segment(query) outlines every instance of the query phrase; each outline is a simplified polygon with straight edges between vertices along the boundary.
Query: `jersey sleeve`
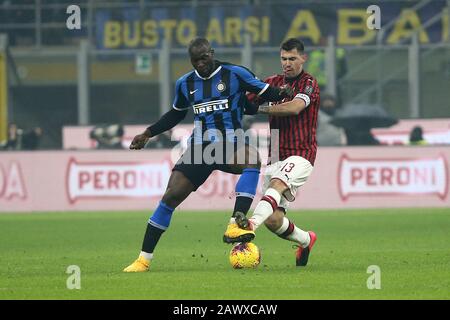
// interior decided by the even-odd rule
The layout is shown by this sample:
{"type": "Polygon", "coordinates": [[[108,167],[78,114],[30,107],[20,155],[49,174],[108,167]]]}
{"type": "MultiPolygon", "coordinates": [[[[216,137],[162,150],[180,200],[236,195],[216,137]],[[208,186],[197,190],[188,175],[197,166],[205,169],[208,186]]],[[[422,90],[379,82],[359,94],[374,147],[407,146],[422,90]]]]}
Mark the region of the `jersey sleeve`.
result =
{"type": "Polygon", "coordinates": [[[176,80],[175,91],[175,95],[173,103],[173,109],[180,111],[182,111],[187,110],[190,106],[190,104],[182,90],[182,84],[185,82],[181,79],[176,80]]]}
{"type": "Polygon", "coordinates": [[[303,84],[301,86],[300,92],[297,93],[294,97],[294,99],[301,99],[305,102],[307,108],[312,102],[313,102],[317,100],[320,94],[318,85],[316,80],[309,78],[307,78],[303,84]]]}
{"type": "MultiPolygon", "coordinates": [[[[259,106],[259,105],[263,104],[267,101],[262,98],[261,96],[256,93],[248,92],[247,95],[247,99],[252,103],[259,106]]],[[[272,76],[267,78],[266,78],[262,81],[265,83],[269,85],[270,86],[274,86],[273,81],[274,83],[274,77],[272,76]]]]}
{"type": "Polygon", "coordinates": [[[266,83],[257,78],[254,74],[247,69],[243,67],[239,66],[235,66],[233,69],[239,81],[240,87],[242,90],[257,94],[259,96],[266,91],[269,86],[270,85],[266,83]]]}

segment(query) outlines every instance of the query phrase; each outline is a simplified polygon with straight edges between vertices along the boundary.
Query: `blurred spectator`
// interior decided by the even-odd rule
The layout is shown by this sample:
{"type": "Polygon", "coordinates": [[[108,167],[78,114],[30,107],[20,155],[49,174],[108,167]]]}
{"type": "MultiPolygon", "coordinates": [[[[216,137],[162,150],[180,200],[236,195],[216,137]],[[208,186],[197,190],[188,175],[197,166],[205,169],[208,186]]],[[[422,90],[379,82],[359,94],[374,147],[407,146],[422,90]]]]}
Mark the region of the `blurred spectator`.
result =
{"type": "Polygon", "coordinates": [[[39,148],[40,141],[42,136],[42,128],[38,127],[36,127],[23,134],[22,139],[22,149],[25,150],[35,150],[39,148]]]}
{"type": "MultiPolygon", "coordinates": [[[[324,49],[318,49],[313,51],[309,54],[307,68],[308,72],[314,75],[319,85],[321,92],[325,92],[327,88],[327,76],[325,68],[326,57],[326,53],[324,49]]],[[[346,74],[347,70],[346,54],[344,48],[336,48],[336,69],[336,80],[338,81],[346,74]]],[[[320,39],[319,45],[325,47],[328,45],[326,36],[320,39]]]]}
{"type": "Polygon", "coordinates": [[[324,112],[328,115],[330,116],[334,116],[338,107],[336,98],[332,95],[327,93],[323,94],[321,94],[321,97],[320,110],[324,112]]]}
{"type": "Polygon", "coordinates": [[[90,133],[90,138],[97,142],[97,149],[123,149],[122,141],[124,133],[123,126],[118,124],[114,124],[112,125],[105,125],[97,126],[92,129],[90,133]]]}
{"type": "Polygon", "coordinates": [[[423,131],[422,127],[418,126],[415,126],[411,131],[409,137],[409,144],[412,145],[426,145],[427,143],[423,136],[423,131]]]}
{"type": "Polygon", "coordinates": [[[22,146],[22,138],[23,130],[19,128],[16,124],[12,123],[8,125],[8,134],[6,143],[2,146],[2,149],[7,150],[20,150],[22,146]]]}
{"type": "Polygon", "coordinates": [[[152,137],[145,147],[147,149],[158,149],[171,148],[177,145],[179,141],[173,141],[171,140],[172,134],[172,130],[170,130],[158,135],[159,136],[152,137]]]}
{"type": "Polygon", "coordinates": [[[344,130],[332,124],[331,121],[336,110],[337,106],[336,100],[333,96],[325,93],[321,99],[321,103],[318,116],[317,141],[319,146],[340,146],[346,144],[346,138],[344,130]]]}

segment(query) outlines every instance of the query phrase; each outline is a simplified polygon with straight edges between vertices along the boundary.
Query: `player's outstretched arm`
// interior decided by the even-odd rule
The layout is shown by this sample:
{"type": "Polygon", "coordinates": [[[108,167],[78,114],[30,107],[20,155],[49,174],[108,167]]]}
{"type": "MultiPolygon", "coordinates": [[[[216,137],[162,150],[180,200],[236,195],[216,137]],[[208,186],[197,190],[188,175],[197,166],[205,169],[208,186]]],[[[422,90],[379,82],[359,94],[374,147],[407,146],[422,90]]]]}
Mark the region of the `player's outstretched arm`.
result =
{"type": "Polygon", "coordinates": [[[187,110],[180,110],[172,109],[166,113],[154,124],[150,126],[141,134],[136,135],[133,140],[130,146],[130,149],[137,150],[144,148],[144,147],[151,137],[157,136],[159,134],[171,129],[184,119],[188,111],[187,110]]]}
{"type": "Polygon", "coordinates": [[[292,98],[294,95],[293,89],[287,85],[282,87],[276,87],[264,82],[260,80],[249,70],[241,66],[235,66],[231,69],[234,71],[242,89],[248,92],[253,93],[264,100],[273,102],[282,100],[285,98],[292,98]]]}
{"type": "Polygon", "coordinates": [[[247,98],[244,105],[244,114],[250,115],[254,115],[258,113],[268,113],[263,111],[259,112],[259,106],[266,102],[273,101],[278,101],[283,99],[286,97],[290,99],[294,94],[293,90],[290,86],[286,85],[281,87],[268,87],[268,90],[260,96],[256,95],[257,94],[251,93],[247,94],[247,98]],[[269,94],[265,93],[269,91],[269,94]]]}

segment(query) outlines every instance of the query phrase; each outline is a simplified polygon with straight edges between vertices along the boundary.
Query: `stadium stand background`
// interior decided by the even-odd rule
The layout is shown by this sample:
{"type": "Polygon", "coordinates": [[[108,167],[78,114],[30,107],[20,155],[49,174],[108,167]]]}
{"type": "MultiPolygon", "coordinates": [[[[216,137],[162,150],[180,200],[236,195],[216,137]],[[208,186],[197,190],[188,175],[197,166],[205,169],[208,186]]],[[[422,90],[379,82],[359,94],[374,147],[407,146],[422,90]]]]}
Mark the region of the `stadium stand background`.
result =
{"type": "MultiPolygon", "coordinates": [[[[450,53],[448,0],[346,1],[342,0],[288,1],[156,1],[152,0],[116,1],[100,1],[0,0],[0,33],[7,34],[13,72],[19,81],[11,81],[8,120],[24,128],[39,126],[43,128],[42,148],[57,149],[62,147],[61,127],[69,125],[95,125],[104,123],[149,124],[171,105],[173,85],[176,79],[191,68],[185,49],[193,23],[199,36],[203,36],[210,32],[212,20],[217,19],[219,33],[213,41],[218,59],[248,66],[261,78],[280,70],[277,57],[279,43],[291,31],[306,41],[308,53],[337,49],[345,50],[346,71],[327,91],[340,94],[340,104],[355,103],[379,103],[393,116],[401,119],[422,118],[450,118],[448,88],[450,88],[450,53]],[[354,9],[363,10],[374,3],[381,7],[382,27],[386,28],[383,34],[355,44],[335,30],[344,26],[343,15],[354,9]],[[412,18],[404,22],[404,27],[413,28],[407,23],[416,21],[423,28],[403,38],[396,38],[400,13],[409,8],[415,9],[412,18]],[[76,4],[81,8],[81,30],[67,30],[67,5],[76,4]],[[88,45],[85,54],[89,59],[86,69],[90,82],[79,86],[79,75],[82,71],[83,39],[88,45]],[[80,116],[79,94],[88,96],[88,113],[80,116]],[[145,72],[136,72],[138,59],[148,59],[145,72]],[[420,77],[416,80],[411,74],[411,67],[418,65],[420,77]],[[168,55],[164,55],[164,42],[169,45],[168,55]],[[113,38],[116,31],[120,34],[121,39],[113,38]],[[320,31],[320,38],[314,29],[316,25],[320,31]]],[[[337,66],[328,66],[326,72],[336,78],[337,66]]],[[[191,122],[189,115],[184,122],[191,122]]],[[[361,37],[357,32],[351,36],[361,37]]]]}

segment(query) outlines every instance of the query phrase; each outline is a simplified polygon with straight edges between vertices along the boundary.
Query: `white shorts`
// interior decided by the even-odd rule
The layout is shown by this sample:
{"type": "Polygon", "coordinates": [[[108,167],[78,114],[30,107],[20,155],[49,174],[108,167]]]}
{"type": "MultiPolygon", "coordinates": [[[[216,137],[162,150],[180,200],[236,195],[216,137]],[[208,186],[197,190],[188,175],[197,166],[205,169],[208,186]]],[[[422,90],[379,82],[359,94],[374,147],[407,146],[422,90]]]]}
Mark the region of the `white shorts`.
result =
{"type": "Polygon", "coordinates": [[[264,176],[263,189],[263,195],[269,187],[270,181],[273,179],[278,179],[284,182],[288,186],[289,190],[286,191],[281,198],[279,206],[287,210],[290,202],[294,201],[298,188],[304,184],[312,173],[313,167],[309,161],[299,156],[291,156],[286,159],[267,166],[264,176]]]}

